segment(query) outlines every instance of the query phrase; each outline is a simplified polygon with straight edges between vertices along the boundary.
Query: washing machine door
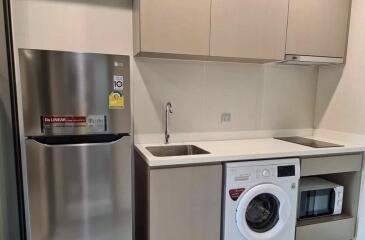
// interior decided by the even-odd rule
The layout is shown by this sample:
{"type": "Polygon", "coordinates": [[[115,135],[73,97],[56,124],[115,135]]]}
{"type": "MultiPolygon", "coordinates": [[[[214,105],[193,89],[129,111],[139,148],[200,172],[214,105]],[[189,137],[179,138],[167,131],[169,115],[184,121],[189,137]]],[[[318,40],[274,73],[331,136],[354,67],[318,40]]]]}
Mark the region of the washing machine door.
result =
{"type": "Polygon", "coordinates": [[[273,184],[262,184],[257,186],[256,186],[248,191],[241,197],[236,213],[236,221],[239,231],[246,239],[263,240],[273,239],[273,238],[281,233],[286,228],[292,207],[287,194],[279,187],[273,184]]]}

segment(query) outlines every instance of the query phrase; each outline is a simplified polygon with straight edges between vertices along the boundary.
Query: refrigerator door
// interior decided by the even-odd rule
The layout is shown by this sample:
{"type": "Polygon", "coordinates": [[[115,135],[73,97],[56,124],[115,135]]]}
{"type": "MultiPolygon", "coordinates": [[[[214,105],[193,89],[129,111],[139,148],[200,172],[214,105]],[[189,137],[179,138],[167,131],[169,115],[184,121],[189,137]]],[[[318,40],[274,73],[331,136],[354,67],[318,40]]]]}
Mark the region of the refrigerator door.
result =
{"type": "Polygon", "coordinates": [[[30,208],[31,240],[132,240],[132,197],[131,136],[125,136],[120,139],[109,143],[76,144],[64,145],[49,145],[40,143],[34,140],[26,140],[27,172],[30,208]]]}
{"type": "Polygon", "coordinates": [[[70,135],[91,134],[130,133],[131,125],[130,102],[130,76],[129,57],[112,55],[85,53],[78,53],[42,50],[19,49],[24,121],[25,135],[30,136],[70,135]]]}

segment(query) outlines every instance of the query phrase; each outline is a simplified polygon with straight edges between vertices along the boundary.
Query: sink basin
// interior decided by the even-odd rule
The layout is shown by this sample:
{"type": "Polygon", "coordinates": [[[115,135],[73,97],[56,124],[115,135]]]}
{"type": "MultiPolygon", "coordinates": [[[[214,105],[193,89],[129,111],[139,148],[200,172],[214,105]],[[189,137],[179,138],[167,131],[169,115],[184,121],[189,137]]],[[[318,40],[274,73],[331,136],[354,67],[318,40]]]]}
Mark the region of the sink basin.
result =
{"type": "Polygon", "coordinates": [[[153,155],[159,157],[177,156],[192,155],[209,154],[209,152],[198,147],[194,145],[172,145],[168,146],[156,146],[146,147],[147,150],[153,155]]]}

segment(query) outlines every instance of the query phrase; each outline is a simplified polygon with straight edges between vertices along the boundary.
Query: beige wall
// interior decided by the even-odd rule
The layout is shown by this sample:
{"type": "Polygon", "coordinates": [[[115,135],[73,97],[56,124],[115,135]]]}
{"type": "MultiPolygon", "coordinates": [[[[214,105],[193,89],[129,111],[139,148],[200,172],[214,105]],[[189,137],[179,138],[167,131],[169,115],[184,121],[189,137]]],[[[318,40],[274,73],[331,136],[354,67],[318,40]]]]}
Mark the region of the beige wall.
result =
{"type": "MultiPolygon", "coordinates": [[[[319,71],[317,100],[316,115],[316,126],[320,128],[338,131],[350,132],[357,134],[365,134],[365,96],[364,92],[365,86],[365,30],[364,26],[365,20],[365,1],[361,0],[352,0],[352,11],[347,59],[347,64],[343,67],[338,67],[334,66],[328,67],[321,67],[319,71]]],[[[360,208],[358,230],[357,240],[365,239],[365,206],[365,182],[363,182],[360,204],[360,208]]]]}
{"type": "MultiPolygon", "coordinates": [[[[313,67],[264,65],[173,60],[139,59],[136,62],[132,61],[132,75],[134,83],[135,119],[135,130],[137,134],[154,133],[162,133],[164,121],[163,114],[165,101],[172,101],[175,111],[172,117],[171,130],[175,132],[227,131],[242,130],[313,128],[314,105],[317,76],[317,68],[313,67]],[[220,124],[220,113],[232,113],[232,119],[230,123],[220,124]]],[[[132,23],[131,0],[13,0],[15,41],[16,47],[65,50],[122,54],[132,54],[132,23]]]]}
{"type": "Polygon", "coordinates": [[[105,53],[126,54],[132,54],[132,25],[131,0],[23,0],[12,0],[13,12],[14,36],[14,41],[18,47],[44,48],[61,50],[82,51],[89,51],[105,53]]]}
{"type": "Polygon", "coordinates": [[[365,1],[361,0],[353,0],[352,7],[352,11],[347,59],[346,67],[333,66],[325,67],[321,67],[319,71],[317,99],[316,116],[316,126],[320,128],[341,131],[350,132],[358,134],[365,134],[365,97],[364,93],[365,85],[365,32],[364,28],[365,18],[365,1]]]}

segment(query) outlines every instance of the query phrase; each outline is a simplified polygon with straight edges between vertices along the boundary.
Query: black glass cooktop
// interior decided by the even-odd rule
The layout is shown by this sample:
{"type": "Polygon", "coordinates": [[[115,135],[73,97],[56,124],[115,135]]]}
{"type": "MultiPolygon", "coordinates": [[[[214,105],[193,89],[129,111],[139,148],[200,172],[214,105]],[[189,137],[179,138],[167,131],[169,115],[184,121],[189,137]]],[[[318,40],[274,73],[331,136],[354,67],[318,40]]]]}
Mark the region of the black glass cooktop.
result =
{"type": "Polygon", "coordinates": [[[342,145],[340,145],[322,141],[319,141],[307,138],[294,136],[295,137],[278,137],[274,139],[276,139],[284,141],[298,144],[303,145],[314,148],[322,148],[341,147],[345,147],[342,145]]]}

